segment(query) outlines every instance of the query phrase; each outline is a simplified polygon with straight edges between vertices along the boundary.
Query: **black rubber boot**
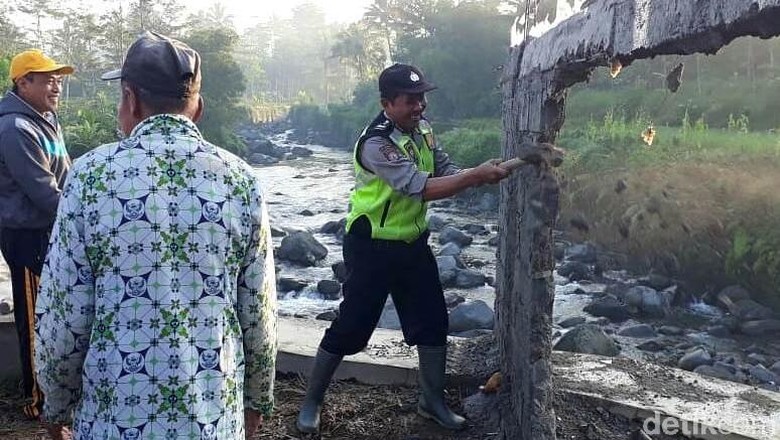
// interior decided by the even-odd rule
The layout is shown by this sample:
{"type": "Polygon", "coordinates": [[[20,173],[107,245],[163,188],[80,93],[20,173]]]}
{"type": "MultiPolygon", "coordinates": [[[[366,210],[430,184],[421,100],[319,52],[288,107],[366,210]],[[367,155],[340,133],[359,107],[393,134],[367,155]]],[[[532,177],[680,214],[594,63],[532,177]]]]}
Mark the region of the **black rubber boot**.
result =
{"type": "Polygon", "coordinates": [[[447,429],[458,430],[465,427],[465,419],[451,411],[447,406],[444,400],[444,391],[447,346],[417,346],[419,361],[419,367],[418,380],[420,388],[420,393],[417,412],[423,417],[433,420],[447,429]]]}
{"type": "Polygon", "coordinates": [[[325,393],[336,369],[344,356],[332,354],[319,347],[308,383],[306,395],[301,407],[297,421],[297,427],[300,432],[305,433],[318,433],[320,424],[320,414],[325,393]]]}

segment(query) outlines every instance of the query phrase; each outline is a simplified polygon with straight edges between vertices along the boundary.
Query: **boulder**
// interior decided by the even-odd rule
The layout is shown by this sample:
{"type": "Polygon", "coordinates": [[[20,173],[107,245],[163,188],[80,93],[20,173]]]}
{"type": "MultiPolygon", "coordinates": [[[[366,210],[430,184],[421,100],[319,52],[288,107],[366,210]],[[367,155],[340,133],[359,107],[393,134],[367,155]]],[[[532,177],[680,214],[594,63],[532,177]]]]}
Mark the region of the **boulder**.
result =
{"type": "Polygon", "coordinates": [[[769,319],[771,320],[761,320],[744,322],[740,327],[740,331],[744,334],[752,336],[758,336],[766,334],[780,332],[780,320],[769,319]]]}
{"type": "Polygon", "coordinates": [[[557,270],[559,275],[569,278],[570,281],[591,280],[590,268],[584,263],[576,261],[569,261],[561,264],[557,270]]]}
{"type": "Polygon", "coordinates": [[[454,283],[455,287],[462,288],[472,288],[484,286],[486,280],[485,275],[475,270],[468,269],[464,270],[458,270],[454,283]]]}
{"type": "Polygon", "coordinates": [[[639,325],[628,326],[623,328],[618,331],[618,335],[627,337],[640,338],[650,338],[658,336],[655,331],[651,325],[645,324],[637,324],[639,325]]]}
{"type": "Polygon", "coordinates": [[[462,303],[455,307],[449,315],[449,333],[457,333],[477,329],[493,329],[494,321],[494,311],[483,301],[477,300],[462,303]]]}
{"type": "Polygon", "coordinates": [[[575,317],[571,317],[563,320],[557,324],[562,328],[569,328],[577,326],[585,323],[587,318],[580,316],[575,317]]]}
{"type": "Polygon", "coordinates": [[[298,263],[305,266],[313,266],[319,261],[325,258],[328,252],[326,247],[317,241],[313,235],[304,231],[300,231],[289,235],[283,238],[277,256],[280,259],[298,263]]]}
{"type": "Polygon", "coordinates": [[[755,365],[748,368],[748,373],[751,378],[756,382],[761,384],[770,383],[777,383],[778,379],[773,372],[767,369],[763,365],[755,365]]]}
{"type": "Polygon", "coordinates": [[[317,285],[317,291],[321,293],[324,299],[329,300],[338,300],[341,296],[341,285],[338,281],[330,280],[320,280],[317,285]]]}
{"type": "Polygon", "coordinates": [[[303,289],[307,286],[306,282],[299,280],[290,278],[282,277],[277,280],[277,289],[281,292],[299,291],[303,289]]]}
{"type": "Polygon", "coordinates": [[[270,165],[278,163],[279,159],[274,157],[259,153],[253,153],[248,157],[248,162],[253,165],[270,165]]]}
{"type": "Polygon", "coordinates": [[[663,344],[656,340],[649,340],[651,341],[646,341],[639,344],[636,347],[642,351],[653,352],[653,353],[662,351],[666,348],[663,344]]]}
{"type": "Polygon", "coordinates": [[[428,227],[430,231],[437,232],[441,231],[445,227],[447,222],[441,217],[437,215],[431,215],[428,219],[428,227]]]}
{"type": "Polygon", "coordinates": [[[731,371],[721,366],[709,365],[704,364],[697,367],[692,371],[696,373],[707,376],[729,381],[736,381],[735,375],[731,371]]]}
{"type": "Polygon", "coordinates": [[[291,148],[291,153],[293,157],[307,157],[313,155],[313,151],[307,148],[299,146],[295,146],[291,148]]]}
{"type": "Polygon", "coordinates": [[[708,351],[702,348],[697,348],[681,358],[678,363],[678,367],[691,372],[701,365],[710,365],[714,362],[708,351]]]}
{"type": "Polygon", "coordinates": [[[606,356],[616,356],[620,350],[616,343],[597,326],[592,324],[583,324],[570,330],[555,344],[554,349],[557,350],[606,356]]]}
{"type": "Polygon", "coordinates": [[[605,317],[613,321],[622,321],[628,319],[630,314],[625,305],[624,305],[614,296],[608,294],[596,299],[590,304],[584,308],[584,311],[596,317],[605,317]]]}
{"type": "Polygon", "coordinates": [[[460,247],[456,244],[452,242],[445,244],[439,251],[437,255],[444,256],[459,256],[462,251],[460,247]]]}
{"type": "Polygon", "coordinates": [[[471,244],[474,239],[463,232],[451,226],[446,226],[448,227],[443,228],[439,234],[439,240],[440,244],[444,245],[448,243],[453,243],[457,244],[461,249],[471,244]]]}
{"type": "Polygon", "coordinates": [[[448,309],[450,309],[466,301],[462,296],[455,293],[450,292],[446,292],[444,295],[445,303],[448,309]]]}
{"type": "Polygon", "coordinates": [[[332,264],[331,267],[335,278],[338,282],[343,283],[346,281],[348,273],[345,263],[342,261],[332,264]]]}
{"type": "Polygon", "coordinates": [[[729,312],[738,318],[743,321],[750,321],[771,319],[774,315],[772,310],[750,299],[743,299],[731,303],[728,307],[729,312]]]}
{"type": "Polygon", "coordinates": [[[738,301],[744,300],[751,299],[750,295],[748,291],[742,287],[738,285],[733,285],[727,287],[723,289],[718,293],[716,297],[718,305],[727,309],[728,309],[730,305],[738,301]]]}
{"type": "Polygon", "coordinates": [[[334,310],[330,310],[323,312],[319,314],[314,318],[317,320],[330,321],[334,321],[338,316],[338,309],[334,310]]]}
{"type": "Polygon", "coordinates": [[[594,264],[597,260],[597,250],[595,246],[589,243],[577,244],[566,249],[565,253],[565,257],[573,261],[578,261],[583,263],[594,264]]]}

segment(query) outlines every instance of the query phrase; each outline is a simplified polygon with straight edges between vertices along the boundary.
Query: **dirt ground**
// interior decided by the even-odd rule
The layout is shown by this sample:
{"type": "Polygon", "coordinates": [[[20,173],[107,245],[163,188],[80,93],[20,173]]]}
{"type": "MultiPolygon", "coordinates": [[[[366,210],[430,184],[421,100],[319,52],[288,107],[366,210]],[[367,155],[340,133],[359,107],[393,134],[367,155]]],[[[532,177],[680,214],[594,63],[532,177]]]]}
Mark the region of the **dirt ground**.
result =
{"type": "MultiPolygon", "coordinates": [[[[301,436],[295,428],[298,406],[304,394],[304,380],[297,376],[278,377],[276,390],[277,406],[274,416],[266,422],[255,439],[271,440],[290,440],[343,439],[356,440],[371,439],[394,440],[486,440],[499,438],[496,429],[472,425],[462,431],[455,433],[449,432],[418,416],[415,411],[416,399],[416,389],[409,387],[383,386],[369,386],[350,381],[334,383],[329,391],[323,415],[322,436],[301,436]]],[[[558,440],[612,440],[643,439],[634,432],[641,426],[634,422],[616,416],[579,398],[562,394],[557,394],[556,405],[558,440]]],[[[19,409],[22,400],[16,391],[7,385],[0,390],[0,439],[13,440],[40,440],[48,438],[39,423],[24,420],[19,409]]],[[[460,397],[470,394],[469,390],[449,389],[450,404],[460,409],[460,397]]]]}

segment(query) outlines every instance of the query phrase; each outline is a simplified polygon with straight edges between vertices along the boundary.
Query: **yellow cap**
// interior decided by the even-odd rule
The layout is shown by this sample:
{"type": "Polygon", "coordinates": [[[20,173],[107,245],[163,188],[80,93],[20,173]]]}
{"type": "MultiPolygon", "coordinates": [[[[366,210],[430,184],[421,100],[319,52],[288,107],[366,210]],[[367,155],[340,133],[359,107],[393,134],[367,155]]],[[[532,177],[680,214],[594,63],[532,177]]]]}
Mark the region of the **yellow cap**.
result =
{"type": "Polygon", "coordinates": [[[47,56],[42,51],[35,49],[30,49],[17,54],[11,61],[9,73],[11,80],[14,81],[18,78],[32,72],[53,72],[58,71],[64,74],[72,74],[74,70],[73,66],[59,64],[47,56]]]}

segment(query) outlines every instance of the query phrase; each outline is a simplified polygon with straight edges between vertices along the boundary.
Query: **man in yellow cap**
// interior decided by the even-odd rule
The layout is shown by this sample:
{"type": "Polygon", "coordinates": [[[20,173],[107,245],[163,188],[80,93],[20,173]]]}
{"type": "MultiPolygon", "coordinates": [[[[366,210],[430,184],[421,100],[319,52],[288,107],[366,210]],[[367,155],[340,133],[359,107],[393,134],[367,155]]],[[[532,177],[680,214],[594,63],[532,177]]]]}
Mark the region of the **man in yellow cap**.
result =
{"type": "Polygon", "coordinates": [[[0,249],[11,271],[15,319],[19,340],[25,394],[32,399],[23,406],[24,415],[36,420],[41,414],[43,398],[34,374],[33,338],[34,332],[34,306],[38,289],[38,284],[60,196],[71,161],[65,147],[61,127],[56,116],[63,77],[75,71],[71,66],[59,64],[38,50],[28,50],[15,55],[10,66],[10,77],[13,82],[12,88],[0,102],[0,249]]]}

